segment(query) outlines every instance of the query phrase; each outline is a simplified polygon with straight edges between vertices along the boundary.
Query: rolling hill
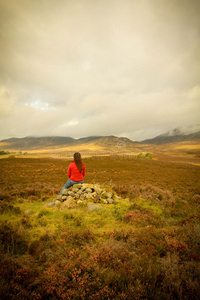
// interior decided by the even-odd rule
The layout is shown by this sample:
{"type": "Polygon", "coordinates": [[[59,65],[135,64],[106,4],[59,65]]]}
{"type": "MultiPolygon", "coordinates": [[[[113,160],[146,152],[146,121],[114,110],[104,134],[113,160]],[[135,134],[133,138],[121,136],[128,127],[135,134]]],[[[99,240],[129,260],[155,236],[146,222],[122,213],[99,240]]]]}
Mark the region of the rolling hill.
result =
{"type": "Polygon", "coordinates": [[[107,147],[116,146],[122,148],[125,146],[130,146],[135,143],[129,139],[124,137],[108,136],[92,136],[76,139],[69,137],[50,136],[48,137],[33,137],[17,138],[13,138],[7,139],[0,141],[0,149],[7,150],[34,150],[61,146],[62,147],[87,145],[91,144],[97,145],[103,147],[107,147]]]}
{"type": "Polygon", "coordinates": [[[141,142],[143,144],[157,144],[157,145],[169,143],[176,143],[188,141],[200,141],[200,132],[193,133],[187,134],[185,134],[177,132],[178,133],[172,134],[168,133],[162,134],[151,139],[147,139],[141,142]]]}
{"type": "Polygon", "coordinates": [[[65,137],[52,136],[48,137],[31,137],[17,138],[13,138],[7,139],[0,141],[0,149],[5,148],[9,150],[14,150],[12,149],[19,150],[27,150],[38,149],[61,145],[59,146],[66,145],[72,145],[75,143],[75,139],[69,137],[65,137]]]}
{"type": "Polygon", "coordinates": [[[0,141],[0,150],[15,150],[20,151],[37,150],[58,147],[74,147],[78,148],[85,147],[83,148],[100,147],[103,149],[109,149],[113,147],[117,147],[118,149],[122,149],[141,146],[146,144],[147,145],[159,145],[180,143],[189,142],[196,143],[200,143],[200,132],[185,134],[175,130],[171,133],[162,134],[151,139],[147,139],[140,142],[133,141],[125,137],[118,137],[113,135],[109,136],[90,136],[77,139],[70,137],[53,136],[37,137],[11,138],[0,141]]]}

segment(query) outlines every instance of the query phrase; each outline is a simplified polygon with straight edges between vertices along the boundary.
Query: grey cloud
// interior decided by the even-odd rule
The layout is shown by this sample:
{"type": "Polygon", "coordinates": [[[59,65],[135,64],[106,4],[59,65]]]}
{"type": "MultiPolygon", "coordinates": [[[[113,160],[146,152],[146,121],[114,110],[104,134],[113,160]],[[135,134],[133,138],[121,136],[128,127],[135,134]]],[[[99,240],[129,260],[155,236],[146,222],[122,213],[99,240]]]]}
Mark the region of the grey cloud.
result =
{"type": "Polygon", "coordinates": [[[90,135],[98,135],[113,134],[120,135],[124,133],[131,138],[141,139],[180,126],[194,126],[198,121],[198,115],[200,95],[200,85],[199,80],[200,70],[197,63],[199,59],[199,33],[200,23],[199,14],[200,8],[199,1],[179,0],[160,1],[156,0],[149,1],[111,0],[96,1],[88,0],[48,1],[16,0],[6,1],[0,0],[1,38],[0,76],[1,84],[0,102],[1,106],[1,138],[36,134],[43,135],[57,134],[78,137],[90,135]]]}

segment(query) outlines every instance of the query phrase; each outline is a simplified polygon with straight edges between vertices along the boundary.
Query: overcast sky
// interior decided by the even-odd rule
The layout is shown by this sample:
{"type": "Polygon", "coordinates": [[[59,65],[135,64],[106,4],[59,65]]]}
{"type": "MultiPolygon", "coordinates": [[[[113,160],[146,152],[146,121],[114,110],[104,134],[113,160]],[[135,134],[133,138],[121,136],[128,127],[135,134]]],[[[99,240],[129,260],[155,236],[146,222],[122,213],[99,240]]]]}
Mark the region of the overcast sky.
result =
{"type": "Polygon", "coordinates": [[[152,137],[178,127],[193,131],[200,128],[200,0],[0,0],[0,139],[13,137],[57,135],[77,138],[92,135],[108,135],[125,136],[134,140],[141,140],[152,137]]]}

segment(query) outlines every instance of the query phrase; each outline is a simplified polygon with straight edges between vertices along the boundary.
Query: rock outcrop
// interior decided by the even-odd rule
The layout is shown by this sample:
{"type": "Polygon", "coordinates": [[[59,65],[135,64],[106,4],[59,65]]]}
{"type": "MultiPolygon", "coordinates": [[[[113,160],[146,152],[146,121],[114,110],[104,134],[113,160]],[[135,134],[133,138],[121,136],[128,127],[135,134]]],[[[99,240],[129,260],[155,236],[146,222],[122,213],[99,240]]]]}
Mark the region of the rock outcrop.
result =
{"type": "MultiPolygon", "coordinates": [[[[47,204],[47,207],[54,207],[62,205],[62,207],[71,208],[78,205],[83,205],[87,206],[90,211],[101,209],[102,209],[102,205],[117,204],[122,200],[116,193],[109,188],[104,188],[98,185],[84,183],[82,184],[75,184],[71,187],[63,190],[62,195],[58,195],[57,197],[47,204]]],[[[126,202],[129,199],[125,199],[126,202]]]]}

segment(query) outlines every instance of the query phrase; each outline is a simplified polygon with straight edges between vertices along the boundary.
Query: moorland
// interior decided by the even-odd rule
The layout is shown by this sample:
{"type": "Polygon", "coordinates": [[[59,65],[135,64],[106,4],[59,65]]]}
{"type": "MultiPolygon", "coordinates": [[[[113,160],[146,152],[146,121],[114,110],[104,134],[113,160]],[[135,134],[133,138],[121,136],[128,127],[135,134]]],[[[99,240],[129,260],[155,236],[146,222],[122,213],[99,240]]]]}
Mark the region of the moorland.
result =
{"type": "Polygon", "coordinates": [[[150,151],[152,155],[134,155],[124,149],[113,150],[112,154],[102,152],[98,155],[84,155],[86,170],[85,182],[97,184],[118,195],[123,199],[117,204],[104,205],[101,211],[88,211],[87,206],[81,205],[68,209],[61,207],[47,208],[47,203],[56,197],[67,178],[67,169],[71,158],[55,154],[49,158],[46,152],[34,152],[33,156],[21,153],[2,156],[0,162],[1,169],[0,176],[0,295],[1,299],[193,299],[198,299],[200,292],[200,180],[199,153],[187,149],[191,143],[184,144],[162,145],[142,145],[143,149],[150,151]]]}

